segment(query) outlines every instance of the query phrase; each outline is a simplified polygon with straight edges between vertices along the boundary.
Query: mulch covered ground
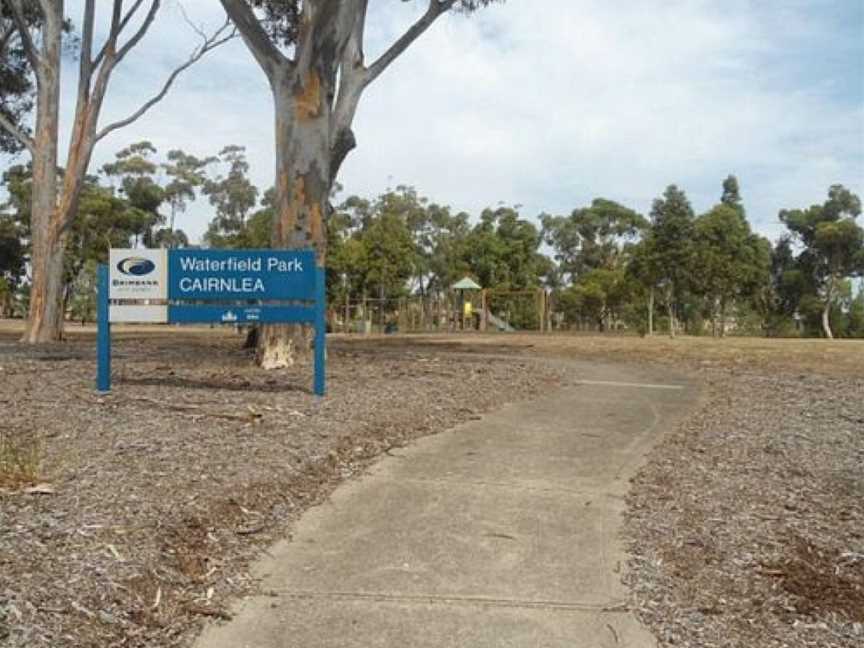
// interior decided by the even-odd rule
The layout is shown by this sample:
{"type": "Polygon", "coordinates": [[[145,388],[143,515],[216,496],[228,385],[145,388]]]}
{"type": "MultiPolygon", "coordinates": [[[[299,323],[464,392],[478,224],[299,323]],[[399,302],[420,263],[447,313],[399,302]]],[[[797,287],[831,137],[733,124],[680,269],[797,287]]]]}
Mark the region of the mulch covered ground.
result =
{"type": "Polygon", "coordinates": [[[702,372],[710,384],[709,396],[700,411],[656,448],[630,490],[627,532],[632,556],[628,578],[640,618],[658,635],[660,646],[760,648],[786,647],[841,648],[864,647],[864,366],[858,378],[805,372],[713,369],[702,372]]]}
{"type": "Polygon", "coordinates": [[[37,440],[42,463],[35,489],[0,483],[0,644],[12,646],[187,646],[203,618],[225,616],[230,599],[253,589],[244,568],[304,510],[325,498],[338,482],[361,472],[374,457],[417,436],[437,432],[510,400],[530,398],[559,380],[540,356],[633,360],[690,366],[707,385],[705,401],[697,412],[656,447],[632,485],[626,531],[632,557],[626,577],[633,591],[633,607],[664,647],[791,648],[859,648],[864,640],[864,346],[818,341],[723,341],[504,336],[492,338],[331,342],[331,396],[320,402],[310,395],[311,369],[259,373],[233,337],[213,331],[176,335],[128,335],[117,344],[115,393],[102,398],[93,393],[93,340],[85,339],[34,354],[0,335],[0,464],[6,439],[37,440]],[[496,356],[464,354],[480,347],[496,356]]]}
{"type": "Polygon", "coordinates": [[[235,337],[215,330],[195,333],[121,336],[115,347],[115,390],[103,397],[93,392],[94,356],[92,337],[34,353],[5,338],[0,344],[0,443],[24,453],[35,446],[41,458],[38,479],[27,484],[0,483],[0,645],[31,648],[187,645],[205,617],[227,617],[228,601],[252,588],[244,568],[306,508],[323,500],[338,482],[361,472],[371,459],[416,437],[444,430],[507,401],[529,398],[559,381],[554,372],[525,357],[508,360],[464,356],[441,349],[379,348],[375,342],[331,342],[329,358],[329,397],[320,401],[310,394],[311,370],[308,366],[274,373],[257,371],[235,337]]]}

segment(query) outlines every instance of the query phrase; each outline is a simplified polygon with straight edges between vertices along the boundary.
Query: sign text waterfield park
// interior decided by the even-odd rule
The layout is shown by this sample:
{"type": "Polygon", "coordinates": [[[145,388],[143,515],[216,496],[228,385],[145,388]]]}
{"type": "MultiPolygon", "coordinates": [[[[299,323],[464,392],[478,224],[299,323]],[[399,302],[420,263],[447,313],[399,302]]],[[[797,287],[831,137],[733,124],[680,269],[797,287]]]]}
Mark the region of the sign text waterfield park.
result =
{"type": "Polygon", "coordinates": [[[323,268],[317,266],[313,250],[287,250],[111,249],[108,266],[99,266],[99,358],[96,387],[101,391],[110,390],[110,326],[111,322],[164,323],[220,323],[231,324],[254,323],[270,324],[285,323],[307,323],[315,326],[315,393],[323,396],[325,389],[325,276],[323,268]]]}

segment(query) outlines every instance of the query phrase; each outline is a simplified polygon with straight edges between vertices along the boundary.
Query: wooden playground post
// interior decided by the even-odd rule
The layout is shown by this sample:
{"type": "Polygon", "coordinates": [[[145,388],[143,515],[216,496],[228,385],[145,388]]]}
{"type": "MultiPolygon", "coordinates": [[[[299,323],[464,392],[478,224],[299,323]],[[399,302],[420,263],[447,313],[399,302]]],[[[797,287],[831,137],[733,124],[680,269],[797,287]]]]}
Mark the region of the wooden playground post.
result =
{"type": "Polygon", "coordinates": [[[350,333],[350,297],[347,291],[345,296],[344,315],[344,320],[343,333],[350,333]]]}

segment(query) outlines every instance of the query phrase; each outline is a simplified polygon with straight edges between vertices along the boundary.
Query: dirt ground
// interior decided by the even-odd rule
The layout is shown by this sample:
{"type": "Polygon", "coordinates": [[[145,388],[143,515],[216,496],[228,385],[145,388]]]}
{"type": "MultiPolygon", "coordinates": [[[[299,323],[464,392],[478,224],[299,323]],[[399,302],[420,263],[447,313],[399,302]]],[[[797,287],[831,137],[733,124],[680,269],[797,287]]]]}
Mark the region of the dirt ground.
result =
{"type": "Polygon", "coordinates": [[[410,344],[424,343],[464,349],[474,352],[513,352],[532,353],[545,356],[642,363],[660,363],[686,367],[698,371],[717,368],[738,369],[750,368],[763,372],[811,372],[824,375],[861,377],[864,373],[864,340],[779,339],[730,337],[719,339],[708,337],[677,337],[673,339],[667,336],[642,337],[619,335],[553,333],[544,335],[532,334],[472,334],[461,336],[408,336],[399,338],[410,344]]]}
{"type": "Polygon", "coordinates": [[[36,351],[16,344],[17,329],[7,324],[0,336],[0,438],[37,442],[42,461],[35,482],[0,484],[0,645],[15,647],[187,646],[206,617],[226,617],[227,601],[253,587],[244,567],[276,538],[289,532],[290,524],[303,510],[325,498],[338,482],[362,472],[371,459],[416,437],[441,431],[509,401],[529,398],[558,383],[558,375],[529,358],[497,359],[470,357],[435,347],[392,348],[377,340],[329,340],[329,396],[321,401],[311,395],[311,367],[262,373],[240,347],[241,336],[222,330],[120,329],[116,334],[114,391],[103,397],[94,392],[95,355],[92,331],[70,327],[68,343],[36,351]]]}
{"type": "Polygon", "coordinates": [[[707,401],[685,424],[656,447],[630,489],[627,533],[632,557],[628,577],[639,616],[655,631],[661,646],[780,648],[784,647],[853,648],[864,644],[864,379],[834,376],[802,371],[779,373],[749,369],[733,371],[714,370],[704,377],[710,387],[707,401]]]}
{"type": "Polygon", "coordinates": [[[93,392],[93,329],[70,329],[70,343],[36,352],[15,345],[16,328],[0,324],[0,433],[35,436],[41,444],[43,493],[0,489],[0,641],[12,646],[185,646],[203,618],[225,616],[226,601],[252,587],[243,569],[273,538],[290,531],[290,521],[387,449],[452,426],[510,400],[528,398],[555,385],[560,375],[546,357],[673,364],[709,386],[702,408],[652,451],[630,494],[627,531],[632,557],[627,574],[635,609],[663,646],[720,647],[852,647],[864,641],[864,341],[844,341],[537,335],[401,336],[358,339],[330,338],[330,397],[320,402],[310,395],[311,371],[307,366],[278,373],[258,373],[231,332],[187,329],[181,335],[154,327],[122,330],[117,333],[115,392],[102,398],[93,392]]]}

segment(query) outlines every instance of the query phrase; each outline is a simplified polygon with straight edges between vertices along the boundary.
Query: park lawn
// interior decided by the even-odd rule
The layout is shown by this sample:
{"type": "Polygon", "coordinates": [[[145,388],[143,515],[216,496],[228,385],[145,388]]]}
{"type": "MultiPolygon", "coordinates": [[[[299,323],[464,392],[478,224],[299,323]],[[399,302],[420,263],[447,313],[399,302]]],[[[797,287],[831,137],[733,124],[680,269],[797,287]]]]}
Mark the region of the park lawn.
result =
{"type": "Polygon", "coordinates": [[[697,370],[714,367],[749,368],[764,371],[803,372],[854,377],[864,376],[864,340],[832,340],[787,338],[727,337],[722,339],[709,337],[679,336],[673,339],[665,335],[647,336],[553,333],[543,335],[524,333],[510,334],[470,334],[462,336],[410,336],[413,343],[441,344],[470,351],[535,353],[551,357],[564,357],[605,361],[644,362],[684,366],[697,370]]]}

